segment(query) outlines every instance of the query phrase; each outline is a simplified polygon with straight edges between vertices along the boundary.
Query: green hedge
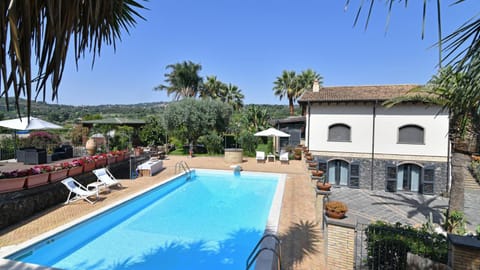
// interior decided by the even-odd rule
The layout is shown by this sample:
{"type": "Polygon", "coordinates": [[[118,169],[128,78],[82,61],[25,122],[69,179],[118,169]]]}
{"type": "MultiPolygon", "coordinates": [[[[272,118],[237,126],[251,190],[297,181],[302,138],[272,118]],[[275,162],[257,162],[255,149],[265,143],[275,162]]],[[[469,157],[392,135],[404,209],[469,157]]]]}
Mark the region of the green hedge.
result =
{"type": "Polygon", "coordinates": [[[412,227],[398,223],[393,225],[382,222],[378,222],[369,225],[365,231],[367,241],[368,261],[369,269],[407,269],[406,261],[408,252],[430,259],[434,261],[446,264],[448,259],[448,246],[446,238],[442,235],[434,233],[430,233],[423,229],[416,229],[412,227]]]}

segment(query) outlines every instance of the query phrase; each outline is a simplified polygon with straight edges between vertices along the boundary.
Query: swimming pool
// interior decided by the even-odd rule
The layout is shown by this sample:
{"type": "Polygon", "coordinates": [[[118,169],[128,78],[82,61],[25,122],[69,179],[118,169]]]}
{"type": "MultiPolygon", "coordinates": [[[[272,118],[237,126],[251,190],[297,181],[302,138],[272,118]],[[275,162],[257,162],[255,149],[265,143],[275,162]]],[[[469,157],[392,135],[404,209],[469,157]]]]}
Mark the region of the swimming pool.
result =
{"type": "Polygon", "coordinates": [[[276,231],[285,178],[283,174],[243,173],[237,177],[230,171],[197,170],[189,181],[186,175],[174,178],[157,187],[78,224],[67,230],[49,237],[7,257],[13,260],[66,269],[245,269],[245,260],[268,226],[269,231],[276,231]]]}

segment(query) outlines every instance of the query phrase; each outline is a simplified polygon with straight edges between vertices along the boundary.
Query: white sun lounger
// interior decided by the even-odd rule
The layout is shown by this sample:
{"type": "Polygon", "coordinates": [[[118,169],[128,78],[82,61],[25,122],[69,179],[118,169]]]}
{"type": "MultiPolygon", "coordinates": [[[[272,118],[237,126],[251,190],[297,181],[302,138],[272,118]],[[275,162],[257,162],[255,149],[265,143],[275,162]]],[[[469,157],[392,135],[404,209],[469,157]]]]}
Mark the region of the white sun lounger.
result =
{"type": "Polygon", "coordinates": [[[261,151],[256,151],[256,158],[257,162],[264,162],[266,161],[265,156],[265,152],[261,151]]]}
{"type": "Polygon", "coordinates": [[[82,199],[84,199],[85,200],[91,204],[95,203],[89,199],[87,198],[95,195],[97,200],[98,198],[98,189],[94,189],[90,190],[88,189],[80,183],[75,180],[74,178],[70,177],[61,181],[67,188],[69,190],[69,194],[65,203],[66,204],[82,199]]]}
{"type": "Polygon", "coordinates": [[[279,161],[280,159],[281,163],[285,163],[289,164],[289,152],[285,151],[282,151],[280,154],[279,161]]]}
{"type": "Polygon", "coordinates": [[[121,183],[117,180],[109,170],[105,168],[103,168],[99,169],[93,170],[93,172],[96,176],[98,181],[99,182],[103,183],[107,188],[114,186],[122,187],[121,183]]]}

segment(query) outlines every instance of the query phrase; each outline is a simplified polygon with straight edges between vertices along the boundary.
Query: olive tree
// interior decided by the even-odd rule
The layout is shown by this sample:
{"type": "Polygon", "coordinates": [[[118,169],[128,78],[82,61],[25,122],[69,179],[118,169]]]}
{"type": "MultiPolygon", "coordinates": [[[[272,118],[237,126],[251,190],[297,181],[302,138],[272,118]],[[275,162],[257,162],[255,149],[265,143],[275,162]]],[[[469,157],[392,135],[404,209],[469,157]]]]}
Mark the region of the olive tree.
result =
{"type": "Polygon", "coordinates": [[[183,141],[195,144],[200,136],[206,135],[215,130],[219,133],[223,133],[228,125],[232,112],[232,108],[220,101],[212,100],[198,100],[191,98],[187,98],[169,104],[166,109],[164,115],[164,119],[165,127],[171,135],[175,136],[183,141]]]}

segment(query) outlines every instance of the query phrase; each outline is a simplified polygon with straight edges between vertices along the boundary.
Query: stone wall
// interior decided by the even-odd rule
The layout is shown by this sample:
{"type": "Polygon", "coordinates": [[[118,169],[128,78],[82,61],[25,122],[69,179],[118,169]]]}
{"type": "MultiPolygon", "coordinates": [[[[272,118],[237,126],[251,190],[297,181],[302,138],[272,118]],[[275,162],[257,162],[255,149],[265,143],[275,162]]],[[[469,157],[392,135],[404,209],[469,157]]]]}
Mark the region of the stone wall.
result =
{"type": "MultiPolygon", "coordinates": [[[[447,163],[445,162],[426,161],[404,160],[382,159],[374,159],[373,170],[373,184],[372,181],[372,160],[366,158],[337,158],[339,159],[344,160],[349,163],[356,162],[360,163],[360,171],[359,188],[364,189],[371,189],[373,185],[373,190],[385,190],[386,174],[386,169],[389,164],[397,165],[403,163],[411,163],[418,164],[422,166],[435,166],[435,171],[434,194],[440,194],[446,190],[447,178],[447,163]]],[[[315,156],[316,159],[329,160],[337,159],[335,156],[315,156]]]]}
{"type": "MultiPolygon", "coordinates": [[[[4,193],[0,194],[0,230],[25,220],[47,209],[65,202],[68,195],[68,191],[61,182],[57,182],[50,184],[15,192],[4,193]]],[[[121,179],[119,175],[125,175],[124,171],[129,171],[129,161],[126,160],[121,162],[113,164],[109,167],[110,171],[117,177],[121,179]]],[[[96,178],[92,172],[73,177],[79,182],[85,186],[90,183],[96,181],[96,178]]]]}

